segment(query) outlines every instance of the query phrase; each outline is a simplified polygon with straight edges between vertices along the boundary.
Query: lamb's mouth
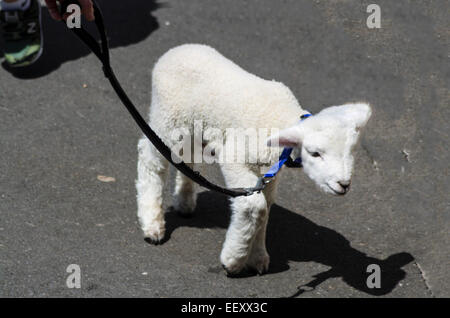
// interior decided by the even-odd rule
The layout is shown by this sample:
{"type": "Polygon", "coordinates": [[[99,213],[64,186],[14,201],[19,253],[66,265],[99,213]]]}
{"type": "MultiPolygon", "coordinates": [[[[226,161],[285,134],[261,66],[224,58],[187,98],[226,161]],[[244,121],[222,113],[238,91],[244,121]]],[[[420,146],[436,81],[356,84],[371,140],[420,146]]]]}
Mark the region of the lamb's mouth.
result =
{"type": "Polygon", "coordinates": [[[327,186],[332,190],[335,195],[343,196],[344,195],[348,192],[344,190],[345,191],[337,191],[327,183],[327,186]]]}

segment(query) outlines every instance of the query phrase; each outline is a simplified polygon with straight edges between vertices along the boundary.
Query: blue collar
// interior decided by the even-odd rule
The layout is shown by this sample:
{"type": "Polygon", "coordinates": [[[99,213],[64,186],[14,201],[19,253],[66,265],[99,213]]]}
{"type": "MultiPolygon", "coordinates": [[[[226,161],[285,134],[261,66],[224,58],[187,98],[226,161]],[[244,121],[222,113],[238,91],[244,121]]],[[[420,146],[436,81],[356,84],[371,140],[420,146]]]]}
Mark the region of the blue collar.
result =
{"type": "MultiPolygon", "coordinates": [[[[282,166],[286,164],[289,167],[298,167],[298,168],[302,167],[302,162],[301,157],[297,157],[294,161],[290,156],[293,150],[293,148],[284,148],[279,158],[279,161],[272,166],[267,172],[264,176],[263,178],[271,178],[275,177],[277,173],[281,170],[282,166]]],[[[302,121],[311,116],[313,115],[310,114],[305,114],[301,116],[301,121],[302,121]]]]}

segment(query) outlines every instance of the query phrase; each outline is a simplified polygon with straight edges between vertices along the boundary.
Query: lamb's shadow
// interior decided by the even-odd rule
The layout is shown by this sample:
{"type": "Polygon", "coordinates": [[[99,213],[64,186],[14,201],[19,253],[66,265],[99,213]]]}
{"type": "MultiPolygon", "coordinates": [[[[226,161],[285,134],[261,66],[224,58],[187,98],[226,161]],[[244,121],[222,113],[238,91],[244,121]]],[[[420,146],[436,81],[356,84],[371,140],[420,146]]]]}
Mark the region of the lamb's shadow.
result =
{"type": "MultiPolygon", "coordinates": [[[[158,21],[152,14],[153,11],[166,6],[155,0],[129,0],[125,1],[115,0],[98,0],[98,3],[103,13],[111,48],[126,46],[140,42],[146,38],[159,27],[158,21]]],[[[89,49],[74,36],[69,29],[68,29],[59,22],[52,20],[46,8],[42,8],[42,21],[44,36],[44,48],[42,56],[33,64],[27,67],[19,68],[9,68],[4,61],[3,68],[17,78],[26,79],[32,79],[44,76],[56,70],[65,62],[78,59],[91,53],[89,49]]],[[[84,25],[92,34],[96,34],[96,30],[92,22],[84,25]]]]}
{"type": "MultiPolygon", "coordinates": [[[[414,260],[412,255],[404,252],[392,255],[383,260],[370,257],[364,253],[352,247],[344,236],[333,230],[316,224],[304,217],[275,204],[272,206],[267,233],[267,248],[271,258],[269,274],[285,271],[289,269],[288,261],[303,262],[316,262],[331,267],[328,271],[317,274],[308,283],[301,285],[296,293],[290,296],[295,297],[314,288],[328,279],[340,277],[349,285],[356,289],[371,295],[384,295],[392,291],[399,282],[407,275],[401,268],[414,260]],[[380,266],[381,272],[381,288],[367,288],[367,279],[370,274],[366,270],[370,264],[376,264],[380,266]]],[[[166,214],[167,226],[166,234],[168,240],[173,231],[179,227],[213,228],[214,227],[227,228],[229,221],[229,211],[227,211],[227,199],[223,196],[208,192],[199,194],[195,217],[187,219],[183,218],[172,212],[166,214]]]]}

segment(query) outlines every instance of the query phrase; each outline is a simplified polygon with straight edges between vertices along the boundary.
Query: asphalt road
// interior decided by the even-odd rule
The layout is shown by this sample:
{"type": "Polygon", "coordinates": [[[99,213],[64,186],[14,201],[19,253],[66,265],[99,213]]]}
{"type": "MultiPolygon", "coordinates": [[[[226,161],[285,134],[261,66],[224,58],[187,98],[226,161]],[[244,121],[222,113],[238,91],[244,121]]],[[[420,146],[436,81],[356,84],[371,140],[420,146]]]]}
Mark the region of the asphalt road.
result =
{"type": "MultiPolygon", "coordinates": [[[[314,113],[327,106],[362,100],[372,104],[374,113],[357,150],[353,188],[343,199],[320,193],[300,171],[287,171],[282,175],[281,190],[276,204],[271,211],[268,233],[268,249],[271,256],[270,274],[228,279],[220,267],[219,256],[229,218],[227,198],[208,192],[201,192],[195,218],[185,220],[170,212],[166,214],[169,238],[164,245],[152,246],[145,242],[137,225],[135,193],[138,130],[103,76],[98,61],[83,45],[44,12],[45,53],[34,66],[13,73],[6,68],[0,69],[0,296],[41,297],[51,296],[90,297],[110,296],[179,297],[290,297],[417,297],[450,296],[449,171],[449,75],[449,1],[375,1],[381,8],[381,29],[368,29],[366,7],[371,1],[228,0],[224,1],[191,0],[181,1],[99,0],[104,11],[112,44],[112,60],[118,77],[142,112],[146,114],[150,100],[150,70],[158,57],[171,47],[185,43],[202,43],[211,45],[246,69],[265,78],[279,80],[289,86],[304,107],[314,113]],[[381,265],[381,289],[369,289],[366,284],[368,264],[381,265]],[[81,289],[69,289],[66,285],[68,264],[78,264],[81,269],[81,289]],[[98,180],[99,174],[116,180],[107,184],[98,180]]],[[[220,175],[214,170],[210,178],[220,181],[220,175]]],[[[169,188],[165,205],[170,206],[171,197],[169,188]]]]}

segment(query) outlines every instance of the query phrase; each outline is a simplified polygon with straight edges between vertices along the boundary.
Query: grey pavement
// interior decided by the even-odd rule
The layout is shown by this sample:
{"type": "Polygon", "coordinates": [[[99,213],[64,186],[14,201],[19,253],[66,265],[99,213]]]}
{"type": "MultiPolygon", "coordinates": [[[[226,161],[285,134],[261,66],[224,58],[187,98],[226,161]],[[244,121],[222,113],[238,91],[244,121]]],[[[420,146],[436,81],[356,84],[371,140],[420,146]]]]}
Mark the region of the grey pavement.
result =
{"type": "MultiPolygon", "coordinates": [[[[371,103],[374,113],[357,149],[352,191],[341,199],[321,193],[300,171],[287,170],[283,174],[278,200],[271,212],[268,233],[268,249],[271,256],[270,272],[266,275],[228,278],[220,267],[219,254],[229,220],[229,212],[226,197],[203,191],[200,195],[195,217],[187,220],[167,212],[168,241],[158,247],[144,242],[136,217],[135,187],[137,154],[136,143],[141,134],[104,78],[98,61],[78,40],[44,12],[45,50],[43,57],[32,67],[13,72],[5,68],[0,69],[0,297],[100,297],[104,296],[181,297],[450,297],[449,170],[450,85],[448,1],[375,1],[381,8],[382,29],[368,29],[366,7],[371,1],[228,0],[222,1],[193,0],[181,1],[99,0],[104,11],[112,47],[112,61],[118,77],[142,113],[146,114],[150,103],[151,69],[157,58],[170,48],[183,43],[207,43],[246,69],[262,77],[281,81],[291,88],[303,107],[314,113],[327,106],[362,100],[371,103]],[[379,264],[382,270],[381,289],[369,289],[366,285],[368,264],[379,264]],[[81,289],[66,288],[68,264],[80,264],[82,275],[81,289]],[[116,178],[113,182],[99,182],[98,175],[116,178]]],[[[171,204],[171,187],[166,192],[166,208],[171,204]]],[[[223,182],[215,169],[208,177],[223,182]]]]}

